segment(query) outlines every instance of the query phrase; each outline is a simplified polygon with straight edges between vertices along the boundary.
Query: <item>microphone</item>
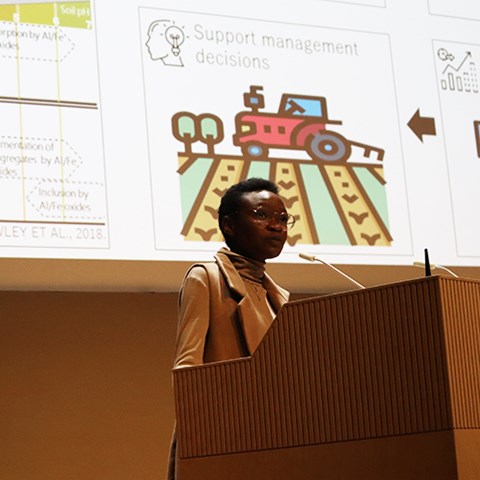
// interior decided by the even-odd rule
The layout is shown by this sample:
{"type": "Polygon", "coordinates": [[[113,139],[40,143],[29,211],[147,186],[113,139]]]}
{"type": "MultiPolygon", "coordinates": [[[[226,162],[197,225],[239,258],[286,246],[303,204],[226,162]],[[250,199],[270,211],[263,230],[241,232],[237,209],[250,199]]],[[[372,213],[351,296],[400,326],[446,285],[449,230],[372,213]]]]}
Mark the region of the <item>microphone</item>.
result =
{"type": "MultiPolygon", "coordinates": [[[[446,271],[454,277],[457,278],[459,278],[459,276],[449,269],[448,268],[441,265],[430,264],[431,269],[442,269],[446,271]]],[[[425,267],[425,262],[415,261],[413,263],[414,266],[421,267],[425,267]]]]}
{"type": "Polygon", "coordinates": [[[329,267],[362,289],[365,289],[366,287],[342,271],[337,268],[333,265],[313,255],[311,255],[303,253],[299,253],[299,257],[305,260],[312,262],[319,262],[329,267]]]}
{"type": "Polygon", "coordinates": [[[429,261],[429,257],[428,250],[426,247],[424,250],[425,268],[425,276],[427,277],[431,276],[431,266],[429,261]]]}

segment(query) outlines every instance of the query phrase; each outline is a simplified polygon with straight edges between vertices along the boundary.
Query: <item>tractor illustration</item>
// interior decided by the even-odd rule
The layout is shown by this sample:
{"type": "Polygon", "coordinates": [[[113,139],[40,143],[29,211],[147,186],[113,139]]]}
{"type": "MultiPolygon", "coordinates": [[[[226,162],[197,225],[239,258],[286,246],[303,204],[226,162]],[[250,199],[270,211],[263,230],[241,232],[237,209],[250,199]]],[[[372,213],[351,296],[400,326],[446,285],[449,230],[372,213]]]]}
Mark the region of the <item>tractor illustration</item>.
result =
{"type": "Polygon", "coordinates": [[[325,97],[283,93],[277,113],[265,111],[265,101],[261,86],[251,86],[243,95],[245,110],[236,113],[233,143],[241,152],[225,152],[221,146],[225,138],[224,122],[220,117],[211,113],[195,114],[189,111],[178,111],[172,117],[172,134],[184,146],[178,153],[178,171],[182,196],[183,225],[181,233],[187,241],[223,241],[218,225],[218,206],[222,195],[229,186],[253,175],[270,179],[279,185],[282,198],[297,221],[287,237],[291,246],[298,244],[316,244],[390,246],[393,239],[389,229],[386,180],[384,174],[383,149],[350,140],[337,131],[343,122],[330,119],[327,112],[327,102],[325,97]],[[355,158],[360,151],[366,159],[355,158]],[[277,155],[276,149],[285,151],[277,155]]]}
{"type": "Polygon", "coordinates": [[[328,117],[326,97],[322,97],[291,94],[284,93],[281,98],[280,105],[277,113],[260,111],[266,106],[262,92],[263,86],[251,86],[249,92],[244,93],[244,105],[251,110],[239,112],[235,118],[236,131],[233,137],[233,144],[239,147],[245,157],[255,159],[268,158],[269,149],[285,149],[306,151],[313,161],[328,162],[346,162],[350,157],[353,146],[363,149],[364,157],[370,157],[374,151],[378,162],[383,160],[384,150],[373,146],[349,140],[337,132],[331,129],[332,126],[342,125],[342,121],[332,120],[328,117]]]}

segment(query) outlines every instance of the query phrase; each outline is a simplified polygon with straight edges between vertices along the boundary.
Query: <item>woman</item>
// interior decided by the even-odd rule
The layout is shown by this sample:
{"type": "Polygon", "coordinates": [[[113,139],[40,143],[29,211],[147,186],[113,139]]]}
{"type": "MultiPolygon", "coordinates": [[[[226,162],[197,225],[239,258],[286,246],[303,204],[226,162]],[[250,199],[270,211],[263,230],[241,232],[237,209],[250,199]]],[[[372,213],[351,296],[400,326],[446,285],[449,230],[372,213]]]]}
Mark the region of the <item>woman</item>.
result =
{"type": "MultiPolygon", "coordinates": [[[[179,368],[249,356],[254,352],[282,305],[288,301],[289,293],[277,285],[265,271],[265,260],[279,255],[287,238],[287,231],[294,223],[293,215],[288,214],[275,184],[265,179],[253,178],[231,186],[222,198],[219,210],[219,226],[228,248],[222,248],[214,257],[216,262],[193,265],[187,273],[180,291],[178,332],[174,367],[179,368]]],[[[175,434],[171,451],[168,479],[175,479],[175,434]]]]}

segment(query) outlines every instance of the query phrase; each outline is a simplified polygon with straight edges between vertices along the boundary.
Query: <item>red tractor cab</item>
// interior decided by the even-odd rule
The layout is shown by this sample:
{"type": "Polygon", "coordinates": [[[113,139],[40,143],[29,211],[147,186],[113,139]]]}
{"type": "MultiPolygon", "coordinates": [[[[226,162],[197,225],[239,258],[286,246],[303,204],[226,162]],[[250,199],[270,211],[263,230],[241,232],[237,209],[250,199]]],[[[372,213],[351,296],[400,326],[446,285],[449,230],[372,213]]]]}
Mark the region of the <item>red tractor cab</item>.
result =
{"type": "Polygon", "coordinates": [[[244,111],[237,114],[235,118],[236,132],[233,137],[234,145],[239,146],[245,156],[252,158],[268,158],[269,149],[305,150],[313,160],[326,161],[345,161],[351,156],[351,145],[343,136],[328,129],[328,125],[342,125],[341,121],[329,120],[327,112],[326,97],[320,97],[291,94],[283,94],[277,114],[258,111],[264,107],[264,97],[260,92],[263,87],[251,86],[249,92],[244,94],[244,105],[252,111],[244,111]]]}

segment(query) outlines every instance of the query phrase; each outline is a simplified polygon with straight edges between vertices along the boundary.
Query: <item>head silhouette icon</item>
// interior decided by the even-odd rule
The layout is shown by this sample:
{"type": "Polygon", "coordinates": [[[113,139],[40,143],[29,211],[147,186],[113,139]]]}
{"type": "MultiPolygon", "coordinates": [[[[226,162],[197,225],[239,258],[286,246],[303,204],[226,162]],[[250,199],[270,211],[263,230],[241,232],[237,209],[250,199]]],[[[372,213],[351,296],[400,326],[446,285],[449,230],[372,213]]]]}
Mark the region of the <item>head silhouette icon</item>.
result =
{"type": "Polygon", "coordinates": [[[185,35],[182,29],[169,20],[157,20],[150,24],[148,31],[148,38],[146,44],[147,49],[152,60],[161,60],[164,65],[169,66],[183,66],[183,62],[181,56],[181,47],[185,39],[185,35]]]}

